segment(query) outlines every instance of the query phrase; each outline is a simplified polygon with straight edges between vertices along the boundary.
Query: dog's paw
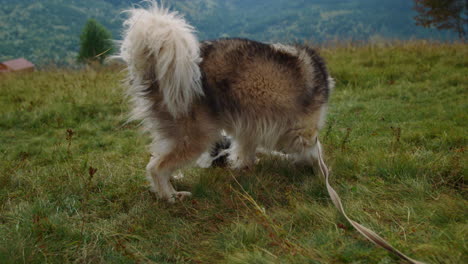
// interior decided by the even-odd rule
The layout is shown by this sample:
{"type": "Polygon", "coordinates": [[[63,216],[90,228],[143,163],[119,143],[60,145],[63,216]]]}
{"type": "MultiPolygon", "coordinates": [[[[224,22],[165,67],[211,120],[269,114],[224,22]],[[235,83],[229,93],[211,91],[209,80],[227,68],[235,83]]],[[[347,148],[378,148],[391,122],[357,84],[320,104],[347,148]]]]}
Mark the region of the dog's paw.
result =
{"type": "Polygon", "coordinates": [[[192,193],[190,192],[180,191],[182,192],[177,192],[173,193],[171,197],[168,200],[169,203],[174,203],[178,200],[182,201],[183,200],[188,197],[191,197],[192,195],[192,193]]]}

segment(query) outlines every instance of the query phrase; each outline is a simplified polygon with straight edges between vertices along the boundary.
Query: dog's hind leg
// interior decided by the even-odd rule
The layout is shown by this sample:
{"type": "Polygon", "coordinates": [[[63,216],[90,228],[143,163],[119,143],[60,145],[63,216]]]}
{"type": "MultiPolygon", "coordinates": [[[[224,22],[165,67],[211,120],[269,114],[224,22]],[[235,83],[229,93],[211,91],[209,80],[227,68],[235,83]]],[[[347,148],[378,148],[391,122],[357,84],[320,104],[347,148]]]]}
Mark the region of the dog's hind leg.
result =
{"type": "Polygon", "coordinates": [[[170,180],[172,173],[172,171],[168,169],[164,170],[159,165],[161,162],[160,158],[152,157],[146,168],[147,173],[147,177],[150,182],[152,187],[152,191],[156,193],[159,197],[159,198],[168,200],[171,202],[175,202],[175,197],[177,193],[171,183],[170,180]]]}
{"type": "Polygon", "coordinates": [[[174,172],[196,159],[204,151],[205,147],[198,142],[192,142],[180,141],[177,143],[171,144],[167,144],[167,142],[173,142],[168,140],[162,140],[163,143],[153,145],[155,151],[151,159],[146,168],[148,178],[151,183],[153,191],[162,199],[166,200],[171,203],[173,203],[177,200],[181,200],[186,197],[191,196],[191,192],[176,191],[170,180],[174,172]],[[156,148],[164,145],[164,148],[156,148]]]}

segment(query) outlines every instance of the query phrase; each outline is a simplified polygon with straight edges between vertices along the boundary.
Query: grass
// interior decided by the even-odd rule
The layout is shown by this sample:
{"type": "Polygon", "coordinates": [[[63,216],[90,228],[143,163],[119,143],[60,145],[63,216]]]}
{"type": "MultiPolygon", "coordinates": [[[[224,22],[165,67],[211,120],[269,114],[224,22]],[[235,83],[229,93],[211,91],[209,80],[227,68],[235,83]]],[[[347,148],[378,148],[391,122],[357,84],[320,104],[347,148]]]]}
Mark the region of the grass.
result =
{"type": "MultiPolygon", "coordinates": [[[[175,182],[177,189],[193,191],[193,199],[171,205],[157,200],[148,190],[143,170],[150,156],[145,147],[149,138],[140,134],[136,124],[124,124],[128,107],[118,83],[123,75],[116,70],[80,71],[55,70],[24,74],[0,76],[0,263],[329,263],[399,263],[396,258],[365,240],[339,215],[329,199],[322,180],[309,169],[266,157],[251,171],[235,172],[220,168],[184,170],[185,177],[175,182]]],[[[398,248],[414,258],[431,263],[461,263],[468,258],[466,240],[468,236],[466,179],[467,171],[466,138],[468,70],[468,46],[418,42],[389,45],[349,46],[321,49],[338,84],[331,100],[327,126],[321,132],[327,162],[332,169],[333,184],[340,194],[351,217],[376,231],[398,248]]]]}

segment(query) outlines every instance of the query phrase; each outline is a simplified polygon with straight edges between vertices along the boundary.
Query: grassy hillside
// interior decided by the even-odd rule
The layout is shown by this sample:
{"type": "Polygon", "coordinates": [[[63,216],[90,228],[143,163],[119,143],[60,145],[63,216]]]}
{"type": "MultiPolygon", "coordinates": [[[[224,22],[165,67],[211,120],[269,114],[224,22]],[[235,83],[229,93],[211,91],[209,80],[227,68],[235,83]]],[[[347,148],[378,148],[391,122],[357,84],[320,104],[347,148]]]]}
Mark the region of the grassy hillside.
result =
{"type": "MultiPolygon", "coordinates": [[[[149,192],[143,171],[150,156],[145,148],[148,138],[140,134],[135,123],[123,125],[128,108],[118,84],[123,75],[116,70],[104,69],[95,71],[76,71],[54,70],[21,75],[4,75],[0,80],[0,263],[311,263],[396,263],[396,259],[365,240],[345,222],[329,200],[323,182],[310,168],[293,166],[287,162],[266,157],[251,171],[235,172],[220,168],[183,170],[185,177],[175,182],[177,189],[192,191],[194,198],[171,206],[159,201],[149,192]]],[[[321,134],[328,164],[332,167],[333,182],[351,216],[376,231],[410,256],[431,263],[461,263],[468,258],[466,239],[468,235],[466,179],[467,172],[466,137],[467,125],[468,49],[466,45],[443,45],[423,43],[409,43],[396,45],[356,47],[346,46],[321,50],[337,80],[337,87],[332,97],[328,122],[321,134]]]]}
{"type": "MultiPolygon", "coordinates": [[[[430,39],[447,40],[456,38],[454,33],[437,31],[415,26],[413,18],[412,1],[404,0],[349,0],[345,1],[329,0],[270,0],[266,1],[246,0],[168,0],[164,2],[172,8],[181,12],[197,28],[199,39],[210,39],[225,36],[250,38],[265,41],[295,41],[312,40],[316,42],[338,39],[366,41],[378,38],[399,39],[426,38],[430,39]]],[[[120,11],[130,8],[132,4],[141,3],[141,0],[43,0],[39,1],[25,0],[0,0],[0,61],[20,57],[24,57],[39,65],[56,64],[75,64],[79,46],[79,35],[88,18],[95,18],[112,32],[115,39],[120,39],[121,25],[125,16],[120,11]]]]}

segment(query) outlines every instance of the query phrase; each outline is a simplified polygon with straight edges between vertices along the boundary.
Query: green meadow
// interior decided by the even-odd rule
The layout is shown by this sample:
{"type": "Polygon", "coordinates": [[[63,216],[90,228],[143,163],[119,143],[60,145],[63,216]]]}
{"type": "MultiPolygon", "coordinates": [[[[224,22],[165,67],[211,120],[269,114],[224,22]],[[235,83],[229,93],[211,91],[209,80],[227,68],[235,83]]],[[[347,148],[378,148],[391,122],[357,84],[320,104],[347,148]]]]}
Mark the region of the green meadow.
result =
{"type": "MultiPolygon", "coordinates": [[[[150,192],[144,169],[150,156],[147,150],[148,136],[139,132],[138,123],[126,123],[128,105],[121,83],[124,73],[116,68],[77,70],[54,69],[25,74],[3,74],[0,79],[0,263],[302,263],[403,263],[395,257],[361,237],[335,209],[328,196],[322,179],[311,168],[299,166],[273,157],[263,156],[258,164],[250,171],[232,171],[222,168],[182,170],[185,177],[174,181],[177,189],[192,192],[193,198],[171,205],[159,200],[150,192]]],[[[320,50],[338,84],[330,100],[328,120],[320,135],[324,146],[326,163],[332,168],[332,184],[340,195],[351,218],[374,230],[403,252],[416,259],[429,263],[466,263],[468,228],[467,172],[468,46],[464,44],[442,44],[421,42],[376,45],[324,47],[320,50]]]]}

